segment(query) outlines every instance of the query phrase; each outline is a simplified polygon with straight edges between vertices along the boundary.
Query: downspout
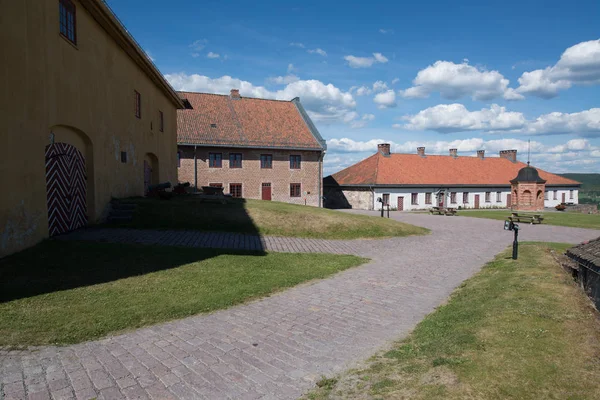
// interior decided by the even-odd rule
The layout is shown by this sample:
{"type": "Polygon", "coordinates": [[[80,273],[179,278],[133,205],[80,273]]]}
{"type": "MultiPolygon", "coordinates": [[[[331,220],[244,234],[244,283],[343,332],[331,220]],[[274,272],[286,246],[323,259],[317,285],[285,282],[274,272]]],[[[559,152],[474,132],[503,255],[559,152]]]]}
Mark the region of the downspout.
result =
{"type": "Polygon", "coordinates": [[[320,154],[319,159],[319,171],[318,190],[319,196],[318,203],[318,207],[321,208],[323,207],[323,197],[324,193],[322,191],[322,182],[323,178],[322,176],[323,160],[325,156],[327,150],[323,150],[320,154]]]}
{"type": "Polygon", "coordinates": [[[198,181],[197,172],[197,147],[198,146],[194,145],[194,189],[196,193],[198,191],[197,186],[197,179],[198,181]]]}

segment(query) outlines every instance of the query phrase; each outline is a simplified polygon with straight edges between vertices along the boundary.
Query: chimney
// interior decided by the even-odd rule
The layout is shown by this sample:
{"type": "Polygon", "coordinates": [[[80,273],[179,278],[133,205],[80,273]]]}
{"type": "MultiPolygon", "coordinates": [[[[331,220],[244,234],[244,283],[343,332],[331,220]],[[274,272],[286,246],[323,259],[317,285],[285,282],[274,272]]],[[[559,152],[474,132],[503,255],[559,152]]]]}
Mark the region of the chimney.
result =
{"type": "Polygon", "coordinates": [[[382,144],[378,144],[378,152],[379,152],[384,156],[389,156],[390,154],[390,144],[388,143],[380,143],[382,144]]]}
{"type": "Polygon", "coordinates": [[[239,89],[231,89],[230,93],[230,97],[233,98],[239,99],[240,97],[239,89]]]}
{"type": "Polygon", "coordinates": [[[417,147],[417,154],[422,157],[425,157],[425,147],[417,147]]]}
{"type": "Polygon", "coordinates": [[[501,150],[499,153],[499,154],[501,158],[505,158],[513,162],[516,162],[517,160],[517,150],[515,149],[511,149],[513,150],[501,150]]]}
{"type": "Polygon", "coordinates": [[[457,153],[457,148],[452,148],[450,149],[449,150],[449,155],[455,158],[458,156],[457,153]]]}
{"type": "Polygon", "coordinates": [[[484,159],[485,154],[485,150],[478,150],[477,153],[477,157],[481,159],[484,159]]]}

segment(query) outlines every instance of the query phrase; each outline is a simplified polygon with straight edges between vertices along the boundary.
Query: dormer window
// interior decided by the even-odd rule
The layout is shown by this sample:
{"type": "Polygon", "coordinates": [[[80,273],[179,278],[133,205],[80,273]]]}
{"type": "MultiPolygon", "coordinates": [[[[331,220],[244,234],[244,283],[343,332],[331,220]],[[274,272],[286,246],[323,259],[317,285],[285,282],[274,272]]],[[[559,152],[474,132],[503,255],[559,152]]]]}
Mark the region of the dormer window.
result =
{"type": "Polygon", "coordinates": [[[59,18],[60,34],[65,38],[75,45],[77,44],[76,29],[76,8],[72,0],[59,0],[59,18]]]}

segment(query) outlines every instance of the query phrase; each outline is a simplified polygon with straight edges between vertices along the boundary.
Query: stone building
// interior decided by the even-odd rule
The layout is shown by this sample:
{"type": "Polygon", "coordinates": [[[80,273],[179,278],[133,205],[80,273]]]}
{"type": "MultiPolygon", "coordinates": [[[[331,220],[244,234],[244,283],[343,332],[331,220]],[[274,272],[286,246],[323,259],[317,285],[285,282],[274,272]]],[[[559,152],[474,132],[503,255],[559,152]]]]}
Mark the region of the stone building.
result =
{"type": "Polygon", "coordinates": [[[30,246],[51,235],[62,233],[101,219],[111,198],[144,195],[144,186],[158,181],[176,181],[176,109],[184,107],[177,94],[104,2],[100,0],[20,0],[3,2],[0,29],[2,44],[0,107],[1,129],[0,174],[3,193],[0,199],[0,257],[30,246]]]}
{"type": "Polygon", "coordinates": [[[322,162],[326,148],[325,142],[303,108],[298,98],[288,101],[271,100],[243,97],[234,88],[229,95],[222,95],[187,92],[178,92],[187,107],[178,111],[178,178],[180,182],[189,182],[193,187],[212,186],[222,186],[225,192],[237,197],[277,201],[315,206],[321,206],[322,188],[322,162]]]}
{"type": "MultiPolygon", "coordinates": [[[[504,150],[499,152],[499,157],[487,157],[484,150],[478,151],[476,157],[458,155],[457,149],[449,149],[449,155],[427,155],[424,147],[418,147],[416,154],[392,154],[389,144],[383,143],[378,145],[377,153],[355,164],[324,179],[325,206],[331,208],[381,209],[381,204],[388,204],[392,209],[403,210],[424,210],[433,206],[471,208],[511,208],[514,201],[514,194],[511,188],[511,182],[526,165],[517,160],[517,150],[504,150]]],[[[580,183],[548,172],[528,167],[545,181],[542,200],[546,207],[552,207],[562,202],[577,204],[580,183]]],[[[532,196],[538,196],[543,183],[537,182],[529,190],[535,190],[532,196]]],[[[532,199],[521,197],[520,204],[531,203],[538,209],[539,203],[532,199]]],[[[521,194],[526,195],[526,186],[532,183],[517,183],[522,190],[521,194]]]]}
{"type": "Polygon", "coordinates": [[[519,170],[518,175],[511,181],[512,202],[511,209],[517,211],[540,211],[544,209],[544,196],[546,184],[546,180],[542,179],[536,169],[530,166],[528,162],[526,167],[519,170]]]}

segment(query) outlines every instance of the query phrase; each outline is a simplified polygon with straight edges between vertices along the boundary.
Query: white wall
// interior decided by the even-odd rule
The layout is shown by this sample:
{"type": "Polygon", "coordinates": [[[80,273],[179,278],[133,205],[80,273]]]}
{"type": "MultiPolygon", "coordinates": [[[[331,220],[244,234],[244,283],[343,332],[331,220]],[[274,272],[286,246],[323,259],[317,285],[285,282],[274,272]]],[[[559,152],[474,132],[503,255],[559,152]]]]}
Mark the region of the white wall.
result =
{"type": "MultiPolygon", "coordinates": [[[[479,209],[494,208],[507,208],[507,195],[510,194],[510,188],[506,187],[500,188],[496,187],[482,188],[465,188],[458,187],[456,188],[444,189],[446,198],[444,203],[446,207],[475,208],[475,196],[479,194],[479,209]],[[456,203],[451,203],[451,193],[456,191],[456,203]],[[468,203],[463,203],[463,193],[468,191],[468,203]],[[490,202],[486,202],[486,192],[490,192],[490,202]],[[501,201],[497,202],[497,192],[501,192],[501,201]]],[[[425,210],[437,205],[437,199],[436,195],[440,188],[374,188],[375,194],[373,207],[376,211],[381,209],[381,204],[376,200],[383,197],[384,194],[390,194],[389,204],[392,209],[397,208],[399,197],[403,197],[404,211],[417,210],[425,210]],[[431,200],[431,204],[425,204],[426,192],[432,193],[431,200]],[[412,193],[417,193],[417,205],[411,204],[412,197],[412,193]]],[[[548,200],[545,200],[545,207],[553,207],[562,202],[562,194],[565,193],[565,202],[578,204],[578,189],[566,187],[551,187],[546,189],[548,193],[548,200]],[[554,193],[555,189],[557,193],[556,200],[554,200],[554,193]],[[571,190],[573,194],[571,199],[571,190]]]]}
{"type": "Polygon", "coordinates": [[[578,188],[560,187],[546,187],[545,207],[554,207],[562,202],[562,195],[565,194],[565,202],[568,203],[578,204],[578,188]],[[571,191],[572,193],[572,199],[571,196],[571,191]],[[556,200],[555,197],[555,192],[556,194],[556,200]]]}
{"type": "MultiPolygon", "coordinates": [[[[444,189],[446,198],[444,203],[446,207],[475,208],[475,196],[479,194],[479,209],[492,208],[506,208],[507,195],[511,192],[509,188],[497,188],[493,187],[487,188],[458,188],[444,189]],[[456,203],[451,203],[451,192],[456,192],[456,203]],[[463,193],[468,191],[468,203],[463,203],[463,193]],[[486,202],[486,192],[490,192],[490,202],[486,202]],[[497,202],[497,192],[501,192],[501,201],[497,202]]],[[[439,188],[375,188],[374,209],[381,210],[381,203],[377,202],[377,198],[383,198],[383,194],[390,194],[390,207],[397,208],[399,197],[404,197],[404,210],[426,210],[433,206],[437,206],[437,193],[439,188]],[[426,192],[432,193],[431,198],[431,204],[425,204],[426,192]],[[412,193],[417,193],[417,205],[411,204],[412,197],[412,193]]]]}

